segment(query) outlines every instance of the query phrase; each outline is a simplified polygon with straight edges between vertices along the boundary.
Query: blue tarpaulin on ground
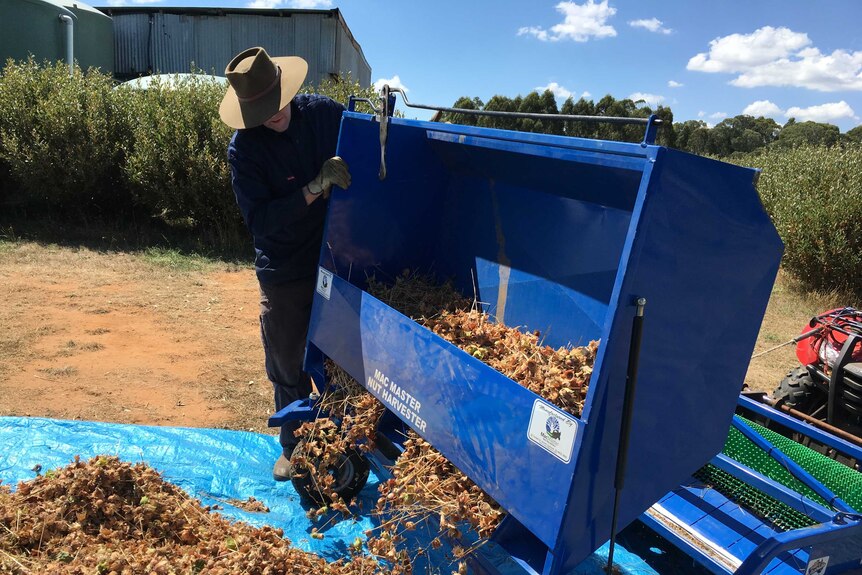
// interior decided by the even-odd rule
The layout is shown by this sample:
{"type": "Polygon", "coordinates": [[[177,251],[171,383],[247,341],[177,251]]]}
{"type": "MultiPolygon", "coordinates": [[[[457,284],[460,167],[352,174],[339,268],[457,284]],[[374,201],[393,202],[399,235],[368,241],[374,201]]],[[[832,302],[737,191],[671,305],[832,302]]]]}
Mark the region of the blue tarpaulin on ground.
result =
{"type": "MultiPolygon", "coordinates": [[[[316,553],[330,560],[349,556],[349,547],[357,537],[364,541],[366,530],[375,528],[376,523],[370,512],[376,504],[378,479],[373,470],[359,498],[360,515],[346,520],[336,513],[313,522],[305,516],[307,508],[289,482],[274,482],[271,477],[272,465],[281,451],[276,437],[256,433],[217,429],[161,427],[23,417],[0,417],[0,482],[13,485],[20,481],[30,480],[50,469],[66,466],[78,455],[84,460],[101,455],[113,455],[130,462],[143,462],[162,473],[163,477],[206,505],[220,507],[217,512],[230,519],[243,521],[256,526],[268,525],[281,528],[297,548],[316,553]],[[246,511],[230,504],[230,500],[246,500],[252,496],[270,508],[268,513],[246,511]],[[313,526],[326,535],[323,540],[311,539],[310,534],[313,526]]],[[[638,558],[618,546],[616,556],[618,564],[625,566],[624,572],[633,575],[650,575],[656,573],[638,558]]],[[[575,572],[579,575],[602,574],[602,554],[607,555],[606,547],[584,562],[575,572]]],[[[489,559],[505,574],[519,572],[504,554],[489,554],[489,559]]],[[[433,572],[449,573],[452,567],[444,552],[434,558],[433,572]]]]}

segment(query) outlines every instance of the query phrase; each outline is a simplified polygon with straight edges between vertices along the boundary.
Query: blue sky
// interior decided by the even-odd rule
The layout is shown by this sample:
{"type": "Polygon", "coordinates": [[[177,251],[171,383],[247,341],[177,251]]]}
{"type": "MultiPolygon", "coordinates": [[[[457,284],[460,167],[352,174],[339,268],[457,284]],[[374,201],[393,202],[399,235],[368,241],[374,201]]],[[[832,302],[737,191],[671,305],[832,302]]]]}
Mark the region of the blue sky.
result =
{"type": "MultiPolygon", "coordinates": [[[[340,9],[371,66],[373,79],[405,87],[412,102],[450,106],[459,96],[477,96],[486,102],[494,94],[513,96],[548,87],[557,92],[559,104],[569,95],[597,100],[607,93],[619,99],[628,97],[671,106],[676,122],[699,118],[711,125],[738,114],[765,115],[784,125],[789,117],[833,123],[845,131],[862,123],[862,0],[613,0],[531,1],[499,0],[425,1],[405,0],[110,0],[93,5],[126,5],[340,9]]],[[[427,118],[425,111],[404,110],[408,117],[427,118]]]]}

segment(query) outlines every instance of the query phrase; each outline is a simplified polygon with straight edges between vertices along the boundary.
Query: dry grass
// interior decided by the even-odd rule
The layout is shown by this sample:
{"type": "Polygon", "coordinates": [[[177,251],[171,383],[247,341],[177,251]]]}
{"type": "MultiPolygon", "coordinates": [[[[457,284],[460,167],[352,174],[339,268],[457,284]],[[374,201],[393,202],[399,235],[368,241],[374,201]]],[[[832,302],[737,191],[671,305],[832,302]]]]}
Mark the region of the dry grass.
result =
{"type": "Polygon", "coordinates": [[[64,378],[71,377],[77,374],[78,370],[71,366],[65,366],[61,368],[54,368],[54,367],[39,369],[39,371],[49,376],[56,378],[64,378]]]}
{"type": "MultiPolygon", "coordinates": [[[[754,354],[768,350],[788,341],[800,334],[811,317],[830,309],[849,305],[859,307],[861,302],[855,301],[852,296],[836,293],[821,293],[804,290],[789,274],[781,272],[775,284],[758,337],[754,354]]],[[[756,391],[772,392],[786,373],[798,365],[795,353],[795,343],[780,348],[759,357],[752,359],[745,380],[750,389],[756,391]]]]}

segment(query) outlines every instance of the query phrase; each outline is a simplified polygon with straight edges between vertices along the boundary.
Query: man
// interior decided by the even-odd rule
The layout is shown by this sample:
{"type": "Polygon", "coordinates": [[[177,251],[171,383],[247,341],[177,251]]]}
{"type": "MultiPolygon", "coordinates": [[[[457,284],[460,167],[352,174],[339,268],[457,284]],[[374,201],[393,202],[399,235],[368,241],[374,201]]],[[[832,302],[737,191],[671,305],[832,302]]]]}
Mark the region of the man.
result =
{"type": "MultiPolygon", "coordinates": [[[[351,181],[346,163],[335,155],[343,106],[326,97],[315,95],[296,95],[306,76],[308,64],[300,57],[270,57],[262,47],[244,50],[230,62],[225,72],[230,84],[219,109],[221,120],[236,130],[228,149],[233,189],[245,222],[253,237],[256,255],[255,266],[260,288],[260,323],[267,375],[274,387],[276,411],[310,394],[311,382],[302,365],[328,197],[333,184],[346,189],[351,181]]],[[[291,477],[290,456],[297,442],[294,432],[299,423],[284,425],[280,432],[281,454],[273,468],[273,479],[281,481],[291,477]]]]}

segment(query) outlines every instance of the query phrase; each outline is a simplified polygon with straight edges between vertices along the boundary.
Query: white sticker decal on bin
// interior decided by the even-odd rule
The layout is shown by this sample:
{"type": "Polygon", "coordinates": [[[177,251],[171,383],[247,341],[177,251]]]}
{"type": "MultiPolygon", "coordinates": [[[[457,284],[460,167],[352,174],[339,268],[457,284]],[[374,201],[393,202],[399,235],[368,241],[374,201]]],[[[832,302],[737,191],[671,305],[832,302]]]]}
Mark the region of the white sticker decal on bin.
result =
{"type": "Polygon", "coordinates": [[[823,575],[826,571],[829,562],[830,556],[825,556],[823,557],[809,560],[809,562],[805,574],[808,575],[823,575]]]}
{"type": "Polygon", "coordinates": [[[330,299],[332,281],[333,277],[333,273],[319,266],[319,271],[316,290],[323,297],[328,300],[330,299]]]}
{"type": "Polygon", "coordinates": [[[534,403],[528,429],[528,438],[535,443],[565,463],[569,464],[578,430],[578,421],[571,416],[537,399],[534,403]]]}

